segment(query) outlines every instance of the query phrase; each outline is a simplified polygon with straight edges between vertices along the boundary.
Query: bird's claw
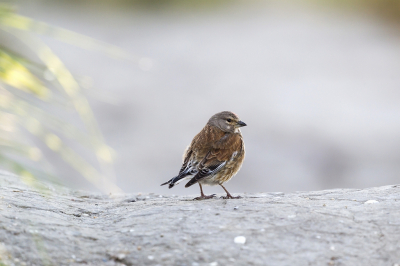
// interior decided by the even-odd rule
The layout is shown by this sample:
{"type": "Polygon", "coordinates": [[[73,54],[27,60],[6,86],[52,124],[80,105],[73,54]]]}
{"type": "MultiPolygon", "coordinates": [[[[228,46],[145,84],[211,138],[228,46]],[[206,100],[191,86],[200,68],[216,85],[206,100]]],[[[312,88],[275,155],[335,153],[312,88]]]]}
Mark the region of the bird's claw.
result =
{"type": "Polygon", "coordinates": [[[239,199],[243,197],[239,196],[233,197],[233,196],[229,194],[225,196],[221,196],[222,199],[239,199]]]}
{"type": "Polygon", "coordinates": [[[203,195],[199,197],[194,198],[194,200],[201,200],[214,198],[216,195],[217,194],[213,194],[211,195],[207,195],[209,196],[203,195]]]}

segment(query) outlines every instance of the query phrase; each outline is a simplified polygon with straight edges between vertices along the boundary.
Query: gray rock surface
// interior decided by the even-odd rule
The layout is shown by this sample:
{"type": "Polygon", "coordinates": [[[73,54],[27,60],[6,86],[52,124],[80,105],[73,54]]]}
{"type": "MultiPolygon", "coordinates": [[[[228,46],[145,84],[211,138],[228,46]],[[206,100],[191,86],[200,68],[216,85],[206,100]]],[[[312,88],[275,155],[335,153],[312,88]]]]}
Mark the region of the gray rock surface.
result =
{"type": "Polygon", "coordinates": [[[393,265],[400,264],[400,186],[395,185],[365,189],[339,189],[310,192],[243,194],[241,199],[227,200],[218,198],[200,201],[192,201],[193,196],[164,196],[152,194],[106,195],[71,190],[44,183],[36,184],[35,188],[22,182],[20,177],[0,171],[1,202],[0,207],[0,261],[5,265],[208,265],[393,265]]]}

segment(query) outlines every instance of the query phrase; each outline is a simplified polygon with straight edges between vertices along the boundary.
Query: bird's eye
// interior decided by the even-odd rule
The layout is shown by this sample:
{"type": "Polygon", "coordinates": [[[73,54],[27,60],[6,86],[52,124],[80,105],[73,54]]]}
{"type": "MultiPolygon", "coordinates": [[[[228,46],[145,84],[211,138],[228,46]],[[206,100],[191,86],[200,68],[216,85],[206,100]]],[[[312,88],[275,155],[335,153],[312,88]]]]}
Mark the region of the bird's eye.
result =
{"type": "Polygon", "coordinates": [[[228,121],[229,123],[233,121],[231,119],[227,119],[227,123],[228,121]]]}

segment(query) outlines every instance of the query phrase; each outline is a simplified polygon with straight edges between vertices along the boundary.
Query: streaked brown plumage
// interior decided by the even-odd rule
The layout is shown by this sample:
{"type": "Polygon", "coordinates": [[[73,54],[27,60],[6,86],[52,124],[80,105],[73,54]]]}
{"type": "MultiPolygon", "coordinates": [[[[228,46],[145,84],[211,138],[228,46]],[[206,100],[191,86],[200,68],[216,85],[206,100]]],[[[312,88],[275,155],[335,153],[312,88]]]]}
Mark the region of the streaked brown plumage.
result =
{"type": "Polygon", "coordinates": [[[215,195],[205,196],[202,189],[202,185],[220,185],[226,191],[227,196],[223,198],[233,198],[222,184],[230,180],[240,169],[245,157],[245,149],[243,139],[240,131],[240,127],[247,126],[233,112],[225,111],[216,114],[210,118],[206,125],[194,138],[184,153],[183,164],[178,175],[162,185],[169,184],[169,189],[185,179],[192,178],[185,186],[186,188],[198,182],[202,196],[197,199],[211,198],[215,195]]]}

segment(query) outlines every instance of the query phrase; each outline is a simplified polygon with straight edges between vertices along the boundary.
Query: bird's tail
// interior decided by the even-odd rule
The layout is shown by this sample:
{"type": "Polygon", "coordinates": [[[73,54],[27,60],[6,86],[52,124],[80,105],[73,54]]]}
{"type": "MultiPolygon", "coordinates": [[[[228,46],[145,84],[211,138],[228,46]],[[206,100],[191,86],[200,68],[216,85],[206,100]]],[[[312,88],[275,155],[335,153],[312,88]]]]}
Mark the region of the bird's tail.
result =
{"type": "Polygon", "coordinates": [[[177,176],[173,178],[166,182],[160,185],[162,186],[168,184],[169,184],[169,187],[170,189],[180,182],[185,176],[177,176]]]}

